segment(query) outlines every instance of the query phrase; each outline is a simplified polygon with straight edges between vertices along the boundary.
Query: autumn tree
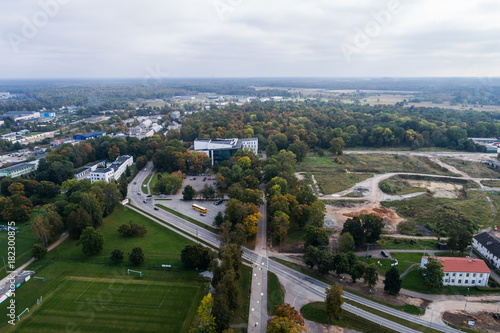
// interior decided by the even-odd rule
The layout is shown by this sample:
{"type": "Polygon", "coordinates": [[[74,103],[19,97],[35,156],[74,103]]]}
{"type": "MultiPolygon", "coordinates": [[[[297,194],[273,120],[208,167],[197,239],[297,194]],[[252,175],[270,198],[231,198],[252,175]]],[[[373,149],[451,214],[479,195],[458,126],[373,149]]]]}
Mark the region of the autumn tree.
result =
{"type": "Polygon", "coordinates": [[[342,287],[335,285],[330,285],[332,286],[326,287],[325,292],[326,296],[325,301],[326,309],[330,324],[333,318],[337,319],[341,318],[343,312],[342,305],[344,301],[343,295],[343,291],[342,287]]]}
{"type": "Polygon", "coordinates": [[[213,314],[214,298],[213,300],[212,294],[208,294],[203,298],[199,307],[198,307],[196,315],[191,326],[190,333],[217,333],[215,318],[213,314]]]}
{"type": "Polygon", "coordinates": [[[269,322],[267,330],[268,333],[292,332],[293,333],[307,332],[304,320],[298,311],[288,303],[284,303],[280,305],[276,305],[275,313],[273,319],[269,322]]]}

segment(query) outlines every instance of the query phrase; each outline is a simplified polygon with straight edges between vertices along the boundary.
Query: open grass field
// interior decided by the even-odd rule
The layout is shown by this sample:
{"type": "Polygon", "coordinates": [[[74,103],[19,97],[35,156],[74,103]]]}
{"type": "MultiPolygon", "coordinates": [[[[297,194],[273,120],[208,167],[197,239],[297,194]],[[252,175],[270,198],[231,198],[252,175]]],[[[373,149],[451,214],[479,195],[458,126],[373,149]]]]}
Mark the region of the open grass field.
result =
{"type": "MultiPolygon", "coordinates": [[[[343,314],[340,320],[332,320],[331,324],[354,329],[358,331],[370,333],[375,332],[384,332],[391,333],[396,331],[383,327],[381,327],[377,324],[344,310],[343,314]]],[[[301,314],[303,315],[305,319],[324,324],[329,324],[325,303],[323,302],[315,302],[307,304],[300,309],[301,314]]]]}
{"type": "Polygon", "coordinates": [[[275,307],[284,303],[284,292],[278,278],[274,273],[268,272],[268,284],[267,288],[268,296],[268,301],[267,305],[268,309],[268,315],[274,315],[275,307]]]}
{"type": "MultiPolygon", "coordinates": [[[[493,225],[500,224],[500,214],[492,215],[492,210],[487,198],[487,193],[470,189],[465,197],[462,192],[457,199],[441,198],[435,198],[429,194],[425,194],[420,196],[399,201],[381,202],[384,207],[390,208],[394,208],[398,214],[409,221],[398,224],[398,231],[404,234],[417,235],[418,233],[415,224],[424,226],[431,230],[432,234],[438,236],[447,236],[452,221],[465,226],[470,223],[480,228],[485,228],[493,225]]],[[[500,196],[490,196],[494,205],[500,205],[500,196]]]]}
{"type": "Polygon", "coordinates": [[[491,167],[484,163],[468,161],[458,159],[446,158],[442,158],[441,161],[452,166],[474,178],[500,178],[500,170],[491,167]]]}
{"type": "MultiPolygon", "coordinates": [[[[67,332],[69,324],[72,332],[82,331],[129,332],[187,332],[200,302],[208,287],[208,281],[200,276],[199,272],[183,269],[180,263],[180,252],[190,241],[131,210],[118,206],[112,214],[105,218],[103,224],[99,229],[104,235],[104,249],[101,257],[85,259],[75,240],[67,240],[51,252],[42,260],[34,262],[28,269],[35,270],[37,276],[47,278],[43,281],[32,279],[23,285],[16,292],[17,315],[26,308],[31,309],[15,327],[6,326],[6,320],[0,321],[0,331],[15,332],[67,332]],[[126,274],[129,267],[127,254],[136,246],[141,246],[145,254],[146,263],[157,262],[176,265],[176,269],[171,271],[149,270],[145,266],[134,268],[144,273],[143,278],[126,274]],[[146,225],[148,233],[143,237],[133,238],[122,238],[117,230],[120,225],[129,222],[146,225]],[[101,264],[115,247],[120,249],[125,253],[124,265],[101,264]],[[36,305],[36,300],[43,295],[43,301],[41,306],[36,305]]],[[[6,307],[0,307],[0,318],[6,318],[6,307]]]]}
{"type": "MultiPolygon", "coordinates": [[[[396,267],[401,275],[404,272],[412,265],[416,263],[420,263],[423,253],[418,253],[392,252],[391,254],[392,258],[397,259],[398,263],[396,267]]],[[[379,274],[382,278],[385,275],[386,271],[390,269],[392,264],[393,264],[397,261],[390,259],[364,258],[360,260],[369,263],[373,263],[377,266],[379,274]]]]}
{"type": "Polygon", "coordinates": [[[414,187],[404,179],[398,176],[395,176],[381,181],[380,180],[379,187],[384,193],[395,195],[404,195],[419,192],[426,192],[428,188],[420,187],[414,187]]]}
{"type": "Polygon", "coordinates": [[[402,172],[423,173],[439,175],[454,175],[428,159],[424,157],[407,156],[403,155],[377,154],[352,154],[340,156],[335,156],[326,152],[324,156],[320,156],[316,154],[310,154],[303,162],[299,163],[295,166],[296,171],[314,175],[320,189],[323,194],[332,194],[346,189],[377,174],[391,172],[402,172]]]}
{"type": "Polygon", "coordinates": [[[173,284],[158,281],[118,280],[105,281],[80,279],[67,279],[62,282],[50,297],[46,298],[27,318],[20,323],[15,331],[50,332],[65,332],[68,326],[74,327],[75,331],[126,332],[187,332],[190,326],[193,315],[197,307],[197,296],[201,291],[200,286],[173,284]]]}
{"type": "Polygon", "coordinates": [[[482,180],[481,183],[482,184],[485,186],[492,187],[500,187],[500,180],[482,180]]]}
{"type": "Polygon", "coordinates": [[[148,186],[147,185],[151,179],[151,175],[148,175],[143,182],[142,187],[141,185],[142,191],[145,194],[149,194],[148,186]]]}

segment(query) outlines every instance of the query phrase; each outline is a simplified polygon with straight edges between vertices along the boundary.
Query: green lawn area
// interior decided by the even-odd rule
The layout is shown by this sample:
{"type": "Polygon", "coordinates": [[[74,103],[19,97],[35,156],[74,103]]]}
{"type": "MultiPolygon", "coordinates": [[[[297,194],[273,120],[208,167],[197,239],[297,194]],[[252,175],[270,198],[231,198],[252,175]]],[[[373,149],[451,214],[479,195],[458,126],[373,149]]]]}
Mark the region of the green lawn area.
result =
{"type": "MultiPolygon", "coordinates": [[[[350,312],[344,310],[340,320],[332,320],[331,324],[354,329],[358,331],[370,333],[375,332],[396,332],[392,330],[384,327],[381,327],[377,324],[350,312]]],[[[325,303],[323,302],[308,303],[299,310],[305,319],[324,324],[329,324],[325,303]]]]}
{"type": "Polygon", "coordinates": [[[268,272],[268,284],[267,288],[268,296],[268,315],[274,315],[275,310],[275,306],[280,305],[284,303],[284,292],[278,278],[274,273],[268,272]]]}
{"type": "MultiPolygon", "coordinates": [[[[425,194],[420,196],[399,201],[381,202],[384,207],[394,207],[399,215],[409,220],[398,225],[398,231],[404,234],[416,235],[417,232],[415,224],[422,225],[430,229],[433,235],[442,236],[447,236],[451,221],[455,220],[464,221],[470,220],[475,225],[479,228],[485,228],[493,225],[500,224],[500,214],[496,214],[494,218],[490,219],[492,211],[490,205],[487,200],[487,194],[481,191],[469,190],[465,197],[462,192],[457,199],[443,198],[435,198],[430,194],[425,194]]],[[[500,196],[489,195],[494,205],[500,205],[500,196]]]]}
{"type": "MultiPolygon", "coordinates": [[[[394,258],[398,260],[398,265],[395,265],[400,273],[401,274],[413,264],[421,262],[421,258],[423,255],[423,253],[418,253],[392,252],[391,255],[394,258]]],[[[395,263],[395,260],[389,259],[368,258],[364,258],[360,260],[369,263],[374,263],[377,267],[380,275],[384,276],[387,270],[391,269],[391,265],[395,263]]]]}
{"type": "MultiPolygon", "coordinates": [[[[295,253],[300,252],[304,252],[303,245],[305,242],[305,236],[308,228],[299,229],[296,225],[292,225],[288,231],[286,239],[282,241],[280,247],[280,243],[273,239],[273,246],[276,250],[281,248],[281,252],[295,253]]],[[[333,229],[325,229],[327,235],[329,236],[333,233],[333,229]]]]}
{"type": "Polygon", "coordinates": [[[252,275],[252,268],[245,265],[240,265],[240,277],[238,281],[237,279],[237,284],[239,292],[238,297],[238,301],[239,307],[234,312],[231,322],[231,324],[248,324],[249,306],[250,302],[250,298],[252,275]]]}
{"type": "Polygon", "coordinates": [[[151,174],[147,176],[143,182],[142,187],[142,189],[143,193],[148,194],[149,194],[148,188],[147,185],[151,178],[151,174]]]}
{"type": "Polygon", "coordinates": [[[158,174],[160,173],[155,173],[151,180],[150,184],[149,188],[150,187],[152,195],[153,194],[158,194],[158,193],[154,191],[154,188],[158,180],[158,174]]]}
{"type": "MultiPolygon", "coordinates": [[[[208,282],[195,271],[184,270],[180,264],[180,252],[190,241],[131,210],[118,206],[112,214],[104,219],[103,225],[98,229],[104,234],[105,240],[101,259],[97,258],[85,259],[75,240],[67,240],[47,255],[43,260],[34,262],[28,269],[37,271],[36,276],[45,277],[45,281],[31,279],[16,291],[16,309],[30,308],[30,313],[24,316],[15,327],[0,327],[7,331],[66,332],[68,323],[74,323],[81,331],[132,332],[187,332],[202,297],[206,294],[208,282]],[[144,273],[142,279],[136,275],[127,275],[128,262],[127,255],[134,246],[142,246],[147,262],[173,263],[176,269],[170,271],[150,270],[144,266],[136,268],[144,273]],[[148,232],[143,238],[122,238],[117,231],[119,225],[130,222],[146,225],[148,232]],[[125,254],[124,265],[113,265],[96,263],[108,257],[111,251],[119,247],[125,254]],[[43,295],[43,302],[40,306],[36,305],[36,299],[43,295]]],[[[0,313],[1,317],[6,318],[6,309],[2,306],[0,313]]]]}
{"type": "Polygon", "coordinates": [[[385,193],[395,195],[403,195],[420,192],[426,192],[427,190],[426,188],[416,187],[411,186],[406,180],[398,176],[395,176],[390,178],[383,180],[379,183],[379,188],[385,193]]]}

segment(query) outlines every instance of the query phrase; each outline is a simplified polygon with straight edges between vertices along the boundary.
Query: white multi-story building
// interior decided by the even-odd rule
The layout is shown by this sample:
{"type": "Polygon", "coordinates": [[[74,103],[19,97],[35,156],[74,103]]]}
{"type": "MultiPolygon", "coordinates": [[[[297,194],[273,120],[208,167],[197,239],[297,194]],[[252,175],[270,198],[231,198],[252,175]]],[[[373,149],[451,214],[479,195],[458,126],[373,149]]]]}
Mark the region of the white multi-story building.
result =
{"type": "Polygon", "coordinates": [[[484,232],[475,236],[474,236],[472,244],[473,248],[485,259],[489,261],[492,264],[498,269],[500,269],[500,240],[494,236],[486,232],[484,232]]]}
{"type": "MultiPolygon", "coordinates": [[[[460,286],[468,287],[473,286],[487,286],[490,274],[490,270],[483,260],[469,257],[430,257],[439,261],[443,265],[442,269],[444,273],[443,281],[443,285],[460,286]]],[[[421,269],[428,263],[428,257],[424,256],[421,260],[421,269]]]]}
{"type": "Polygon", "coordinates": [[[126,170],[126,168],[132,166],[133,162],[133,157],[128,155],[120,156],[114,161],[105,168],[97,169],[93,170],[88,176],[92,182],[103,180],[108,181],[112,179],[118,181],[123,174],[126,170]]]}
{"type": "Polygon", "coordinates": [[[214,161],[221,161],[226,160],[230,158],[239,150],[245,148],[250,149],[256,156],[258,151],[258,138],[252,138],[240,139],[234,138],[232,139],[196,139],[194,142],[194,146],[190,148],[195,151],[203,152],[212,159],[212,166],[214,163],[214,161]]]}

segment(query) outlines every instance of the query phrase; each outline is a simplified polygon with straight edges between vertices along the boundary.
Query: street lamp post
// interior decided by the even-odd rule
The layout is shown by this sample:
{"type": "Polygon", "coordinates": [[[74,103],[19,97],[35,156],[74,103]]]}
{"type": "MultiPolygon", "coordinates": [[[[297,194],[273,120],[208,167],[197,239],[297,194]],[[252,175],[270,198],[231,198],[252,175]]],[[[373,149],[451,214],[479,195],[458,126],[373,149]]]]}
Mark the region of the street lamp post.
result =
{"type": "Polygon", "coordinates": [[[469,287],[468,289],[467,287],[468,291],[466,298],[464,309],[465,312],[466,310],[467,302],[469,294],[469,287]]]}

